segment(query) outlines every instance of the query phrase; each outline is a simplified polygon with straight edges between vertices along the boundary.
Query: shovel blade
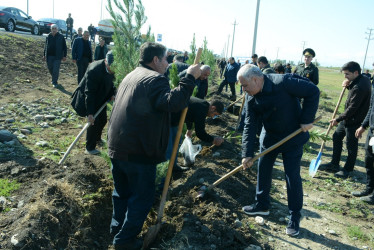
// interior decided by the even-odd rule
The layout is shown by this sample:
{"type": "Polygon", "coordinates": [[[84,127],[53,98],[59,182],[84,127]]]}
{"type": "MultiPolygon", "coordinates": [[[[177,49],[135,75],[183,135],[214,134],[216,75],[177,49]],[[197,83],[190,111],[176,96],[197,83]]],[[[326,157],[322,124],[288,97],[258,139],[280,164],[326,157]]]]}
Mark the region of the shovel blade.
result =
{"type": "Polygon", "coordinates": [[[321,153],[319,153],[317,158],[312,160],[309,167],[309,175],[313,178],[317,172],[318,169],[321,163],[321,153]]]}

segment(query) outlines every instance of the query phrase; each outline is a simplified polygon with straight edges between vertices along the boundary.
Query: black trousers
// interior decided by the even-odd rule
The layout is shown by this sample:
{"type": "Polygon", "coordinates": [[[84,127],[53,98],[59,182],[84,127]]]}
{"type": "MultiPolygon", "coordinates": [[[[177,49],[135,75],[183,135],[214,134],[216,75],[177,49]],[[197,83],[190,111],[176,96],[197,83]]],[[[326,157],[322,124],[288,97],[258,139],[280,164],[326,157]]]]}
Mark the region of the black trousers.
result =
{"type": "Polygon", "coordinates": [[[104,108],[95,119],[94,123],[95,124],[88,127],[86,135],[86,149],[90,151],[90,150],[94,150],[96,147],[96,143],[101,140],[102,131],[105,126],[107,122],[107,119],[106,108],[104,108]]]}
{"type": "Polygon", "coordinates": [[[225,78],[221,83],[218,89],[218,93],[221,93],[224,87],[224,86],[228,84],[230,87],[232,94],[232,96],[236,96],[235,83],[236,82],[229,83],[231,82],[228,82],[225,78]]]}
{"type": "Polygon", "coordinates": [[[367,187],[374,189],[374,156],[372,148],[372,146],[369,146],[369,141],[372,136],[373,138],[373,132],[369,129],[367,138],[365,146],[365,165],[367,176],[367,187]]]}
{"type": "Polygon", "coordinates": [[[340,160],[342,151],[344,137],[346,137],[346,145],[348,152],[347,159],[344,168],[347,172],[353,171],[355,164],[357,156],[358,146],[358,140],[355,136],[355,132],[360,126],[360,124],[351,126],[348,127],[344,125],[344,122],[340,122],[336,130],[333,135],[333,154],[331,162],[335,165],[339,165],[340,160]]]}
{"type": "Polygon", "coordinates": [[[81,60],[77,60],[76,62],[78,69],[78,86],[83,77],[88,67],[89,63],[89,59],[86,57],[82,57],[81,60]]]}

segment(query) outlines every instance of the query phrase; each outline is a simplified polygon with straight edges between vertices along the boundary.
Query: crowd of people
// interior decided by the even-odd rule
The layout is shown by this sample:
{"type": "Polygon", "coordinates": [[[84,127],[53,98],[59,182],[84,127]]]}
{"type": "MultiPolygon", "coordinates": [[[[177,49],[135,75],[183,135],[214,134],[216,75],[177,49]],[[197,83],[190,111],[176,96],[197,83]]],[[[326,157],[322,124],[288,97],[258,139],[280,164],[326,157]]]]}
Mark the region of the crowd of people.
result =
{"type": "MultiPolygon", "coordinates": [[[[92,51],[92,26],[90,31],[78,28],[78,34],[72,38],[71,52],[73,62],[77,64],[77,75],[78,87],[85,93],[86,116],[91,125],[87,131],[86,142],[86,154],[100,154],[96,146],[102,142],[101,135],[107,121],[106,108],[94,117],[99,108],[110,100],[114,100],[113,107],[108,126],[108,154],[111,160],[114,187],[112,199],[113,203],[113,212],[110,231],[115,249],[141,249],[142,241],[137,237],[152,206],[155,194],[156,165],[170,158],[182,109],[189,107],[185,121],[187,125],[186,137],[193,137],[192,128],[200,140],[219,146],[225,141],[222,137],[208,134],[205,129],[205,118],[222,114],[224,107],[222,102],[217,100],[205,101],[208,90],[208,78],[212,70],[210,66],[201,64],[188,65],[188,53],[181,54],[173,53],[161,44],[149,42],[143,44],[140,48],[139,66],[125,77],[117,89],[113,86],[114,72],[111,66],[115,59],[113,53],[109,51],[103,39],[99,38],[99,45],[92,51]],[[171,90],[169,83],[169,78],[172,66],[176,68],[180,79],[178,85],[171,90]],[[198,88],[196,96],[192,97],[194,88],[198,88]]],[[[309,139],[308,131],[312,128],[319,102],[319,68],[311,62],[316,55],[313,49],[308,48],[303,51],[304,63],[298,64],[292,72],[292,65],[275,64],[272,68],[266,57],[253,54],[251,62],[247,60],[243,65],[233,57],[219,60],[218,66],[222,80],[215,94],[220,95],[225,87],[230,86],[232,102],[236,100],[236,83],[241,82],[241,93],[245,92],[245,100],[240,122],[237,130],[242,132],[242,164],[244,169],[251,167],[258,142],[260,151],[264,151],[300,127],[304,131],[278,148],[260,158],[258,163],[257,184],[254,204],[242,207],[243,212],[249,215],[268,215],[270,211],[270,194],[273,166],[278,154],[282,155],[286,181],[290,219],[285,231],[288,236],[297,236],[300,231],[301,210],[303,205],[302,180],[300,174],[300,166],[303,153],[303,146],[309,139]]],[[[351,193],[374,205],[374,160],[372,135],[374,127],[373,116],[373,100],[371,92],[370,75],[361,73],[360,65],[354,62],[348,62],[341,68],[346,79],[342,85],[349,90],[344,112],[330,122],[332,126],[337,126],[333,139],[333,154],[331,162],[322,166],[322,169],[335,171],[338,178],[347,178],[353,171],[357,155],[358,141],[364,131],[370,127],[366,144],[365,165],[367,169],[367,186],[365,190],[351,193]],[[347,136],[348,158],[343,168],[339,169],[343,140],[347,136]]],[[[45,41],[44,58],[52,78],[51,84],[58,88],[58,78],[61,61],[65,61],[67,56],[67,48],[64,36],[58,32],[58,25],[53,25],[45,41]]],[[[174,169],[180,171],[189,169],[185,166],[180,166],[175,162],[174,169]]],[[[68,28],[73,28],[73,20],[69,13],[68,28]]]]}

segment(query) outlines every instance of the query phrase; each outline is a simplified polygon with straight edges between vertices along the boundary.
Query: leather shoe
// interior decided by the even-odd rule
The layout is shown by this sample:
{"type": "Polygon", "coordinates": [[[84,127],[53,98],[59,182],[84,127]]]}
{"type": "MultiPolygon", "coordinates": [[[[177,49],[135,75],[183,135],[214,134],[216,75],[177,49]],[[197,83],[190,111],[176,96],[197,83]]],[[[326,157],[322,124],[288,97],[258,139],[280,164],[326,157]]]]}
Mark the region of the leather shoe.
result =
{"type": "Polygon", "coordinates": [[[338,166],[340,165],[336,165],[330,162],[331,163],[321,164],[319,168],[321,170],[332,172],[338,172],[340,167],[338,166]]]}
{"type": "Polygon", "coordinates": [[[135,239],[127,243],[122,244],[118,244],[114,245],[114,249],[117,250],[136,250],[141,249],[143,245],[143,241],[140,239],[135,239]]]}
{"type": "Polygon", "coordinates": [[[346,171],[348,170],[343,169],[342,170],[337,172],[334,174],[335,176],[336,177],[344,179],[348,178],[348,177],[350,173],[351,172],[346,171]]]}
{"type": "Polygon", "coordinates": [[[189,167],[184,167],[177,164],[173,167],[173,170],[176,172],[183,172],[189,169],[189,167]]]}
{"type": "Polygon", "coordinates": [[[370,195],[361,197],[360,200],[361,200],[370,204],[374,204],[374,193],[373,191],[370,195]]]}
{"type": "Polygon", "coordinates": [[[373,192],[374,189],[369,187],[365,187],[367,188],[361,191],[353,191],[351,194],[356,197],[368,196],[369,195],[373,192]]]}

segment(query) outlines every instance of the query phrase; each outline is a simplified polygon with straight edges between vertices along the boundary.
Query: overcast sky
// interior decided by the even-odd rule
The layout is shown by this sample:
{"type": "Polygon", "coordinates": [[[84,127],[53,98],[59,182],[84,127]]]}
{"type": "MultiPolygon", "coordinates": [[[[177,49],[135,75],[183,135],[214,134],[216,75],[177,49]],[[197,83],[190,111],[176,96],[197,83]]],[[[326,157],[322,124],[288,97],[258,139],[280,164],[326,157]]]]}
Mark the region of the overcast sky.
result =
{"type": "MultiPolygon", "coordinates": [[[[261,0],[258,27],[256,53],[260,56],[265,55],[269,60],[280,59],[291,60],[296,62],[300,60],[304,42],[305,48],[310,47],[316,51],[316,59],[322,66],[341,66],[346,62],[353,60],[358,62],[362,67],[368,40],[368,28],[374,28],[374,0],[271,0],[261,0]]],[[[195,32],[197,45],[201,45],[204,37],[208,40],[208,48],[212,50],[217,54],[222,54],[230,36],[228,56],[231,55],[233,28],[233,22],[237,22],[233,52],[234,57],[251,57],[257,0],[142,0],[148,20],[145,28],[151,25],[152,31],[155,35],[162,34],[163,44],[171,48],[181,50],[188,50],[195,32]]],[[[82,26],[85,30],[91,22],[96,26],[101,17],[106,18],[110,17],[105,8],[106,0],[29,0],[29,14],[35,19],[54,16],[55,18],[66,19],[70,11],[75,21],[75,28],[82,26]]],[[[0,0],[0,5],[17,7],[26,12],[27,8],[27,0],[0,0]]],[[[374,61],[374,40],[369,44],[365,67],[371,69],[374,61]]],[[[374,39],[374,29],[372,36],[374,39]]]]}

